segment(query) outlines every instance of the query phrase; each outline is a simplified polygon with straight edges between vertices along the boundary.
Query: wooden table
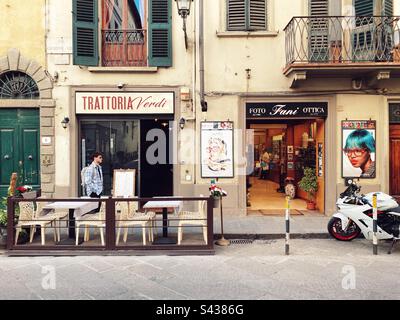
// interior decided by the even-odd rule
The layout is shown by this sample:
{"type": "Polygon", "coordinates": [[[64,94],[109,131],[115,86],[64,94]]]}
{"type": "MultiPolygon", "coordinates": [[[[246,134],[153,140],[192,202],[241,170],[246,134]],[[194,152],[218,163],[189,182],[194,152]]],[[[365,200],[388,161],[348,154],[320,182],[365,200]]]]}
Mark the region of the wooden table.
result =
{"type": "Polygon", "coordinates": [[[56,244],[69,245],[75,245],[75,219],[80,217],[87,213],[92,211],[98,208],[99,204],[98,202],[53,202],[43,207],[44,210],[48,210],[67,209],[69,210],[68,231],[68,236],[70,238],[62,241],[56,244]]]}
{"type": "Polygon", "coordinates": [[[177,200],[170,201],[149,201],[142,207],[147,211],[162,212],[163,218],[163,237],[157,237],[153,243],[154,244],[166,244],[164,245],[172,244],[176,244],[178,240],[168,237],[168,211],[172,211],[176,214],[182,207],[184,202],[177,200]]]}

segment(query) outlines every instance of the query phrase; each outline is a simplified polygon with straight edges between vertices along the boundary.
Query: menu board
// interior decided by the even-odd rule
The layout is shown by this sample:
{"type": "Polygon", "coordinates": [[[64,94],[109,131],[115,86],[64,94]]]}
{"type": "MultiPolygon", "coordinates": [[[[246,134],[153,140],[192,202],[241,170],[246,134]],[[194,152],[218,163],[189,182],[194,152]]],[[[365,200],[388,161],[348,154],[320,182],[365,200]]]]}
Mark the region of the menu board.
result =
{"type": "Polygon", "coordinates": [[[129,169],[125,170],[121,169],[116,169],[115,171],[114,169],[113,182],[113,197],[122,197],[127,198],[136,196],[135,195],[135,186],[136,170],[134,169],[129,169]]]}

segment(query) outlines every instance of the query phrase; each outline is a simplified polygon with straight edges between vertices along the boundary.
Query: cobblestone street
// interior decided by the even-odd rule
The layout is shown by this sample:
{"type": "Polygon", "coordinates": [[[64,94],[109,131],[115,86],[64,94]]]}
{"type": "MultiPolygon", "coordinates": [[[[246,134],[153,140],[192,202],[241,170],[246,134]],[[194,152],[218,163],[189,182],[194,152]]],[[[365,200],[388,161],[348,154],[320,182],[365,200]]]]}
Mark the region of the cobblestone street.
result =
{"type": "Polygon", "coordinates": [[[333,240],[300,240],[292,240],[291,256],[283,255],[284,244],[282,240],[273,240],[256,242],[252,244],[235,244],[225,248],[217,247],[215,256],[138,256],[46,257],[0,257],[0,299],[173,299],[358,299],[400,299],[400,270],[396,267],[400,261],[400,251],[397,247],[391,256],[386,253],[390,243],[381,243],[379,255],[373,257],[371,244],[364,240],[357,240],[350,243],[343,243],[333,240]]]}

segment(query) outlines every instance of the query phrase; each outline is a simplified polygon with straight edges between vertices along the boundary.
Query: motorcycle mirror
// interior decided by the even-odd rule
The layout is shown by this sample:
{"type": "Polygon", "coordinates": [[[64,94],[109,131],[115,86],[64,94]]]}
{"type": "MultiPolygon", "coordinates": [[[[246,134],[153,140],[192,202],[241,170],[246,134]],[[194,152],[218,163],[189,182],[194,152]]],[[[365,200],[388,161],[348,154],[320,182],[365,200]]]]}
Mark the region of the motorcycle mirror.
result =
{"type": "Polygon", "coordinates": [[[350,178],[347,182],[349,186],[350,185],[353,184],[353,180],[351,179],[350,178]]]}

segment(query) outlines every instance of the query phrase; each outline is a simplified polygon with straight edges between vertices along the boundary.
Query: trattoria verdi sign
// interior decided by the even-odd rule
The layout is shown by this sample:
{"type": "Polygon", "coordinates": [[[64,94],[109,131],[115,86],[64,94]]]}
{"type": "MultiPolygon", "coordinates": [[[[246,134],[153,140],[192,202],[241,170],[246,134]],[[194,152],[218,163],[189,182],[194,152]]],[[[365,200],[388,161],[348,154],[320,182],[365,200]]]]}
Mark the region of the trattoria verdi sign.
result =
{"type": "Polygon", "coordinates": [[[108,92],[76,92],[76,113],[79,114],[174,114],[174,92],[108,92]]]}
{"type": "Polygon", "coordinates": [[[268,102],[268,103],[246,103],[247,114],[247,118],[305,118],[310,117],[314,118],[319,117],[328,117],[328,103],[318,102],[313,102],[307,103],[303,102],[297,103],[268,102]]]}

